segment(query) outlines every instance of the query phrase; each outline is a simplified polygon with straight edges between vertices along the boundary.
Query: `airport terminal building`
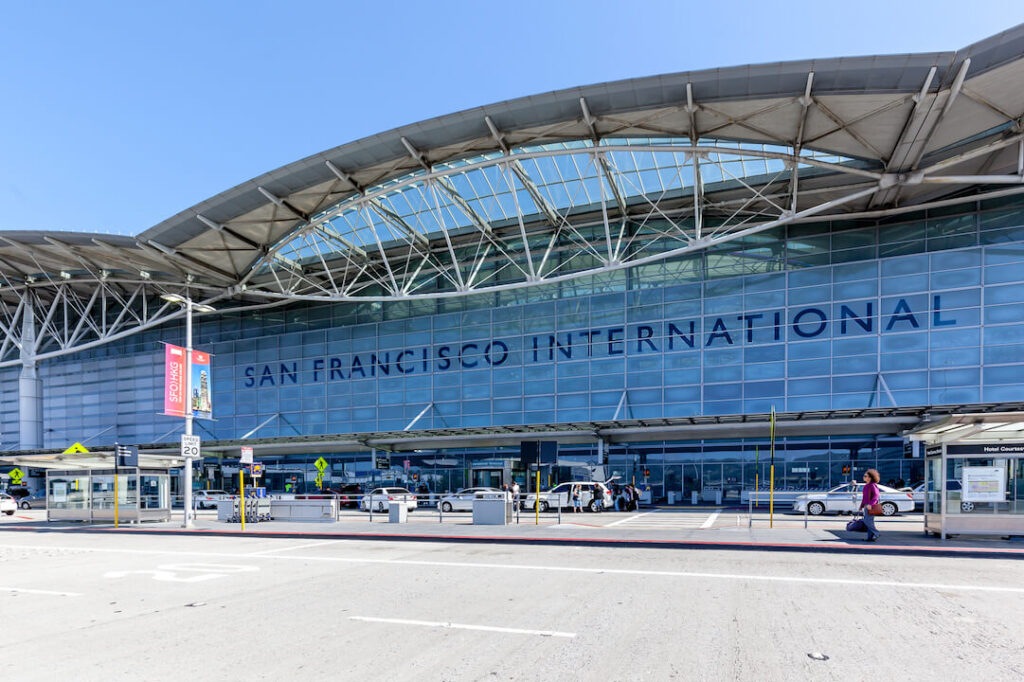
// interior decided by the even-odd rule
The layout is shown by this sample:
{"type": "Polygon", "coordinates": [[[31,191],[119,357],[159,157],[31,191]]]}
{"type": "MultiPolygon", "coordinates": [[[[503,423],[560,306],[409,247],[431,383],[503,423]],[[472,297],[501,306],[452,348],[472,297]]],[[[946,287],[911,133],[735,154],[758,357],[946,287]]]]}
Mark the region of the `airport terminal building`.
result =
{"type": "Polygon", "coordinates": [[[826,489],[875,466],[885,482],[921,480],[923,460],[902,435],[927,420],[949,413],[1021,409],[1024,397],[1024,26],[954,52],[847,58],[748,66],[640,78],[536,95],[436,118],[330,149],[223,192],[133,237],[63,232],[0,232],[0,453],[8,462],[81,443],[94,450],[127,443],[154,452],[175,451],[184,420],[164,415],[164,343],[185,345],[183,310],[160,296],[175,293],[216,309],[194,317],[194,346],[212,356],[205,392],[212,397],[213,419],[195,421],[204,446],[198,485],[226,485],[243,445],[253,445],[271,490],[312,490],[319,456],[329,461],[324,485],[381,481],[440,491],[523,479],[522,441],[558,441],[558,460],[543,471],[548,480],[616,476],[648,486],[654,502],[734,500],[768,476],[769,413],[777,412],[776,487],[789,490],[826,489]],[[390,468],[376,469],[373,454],[390,454],[390,468]]]}

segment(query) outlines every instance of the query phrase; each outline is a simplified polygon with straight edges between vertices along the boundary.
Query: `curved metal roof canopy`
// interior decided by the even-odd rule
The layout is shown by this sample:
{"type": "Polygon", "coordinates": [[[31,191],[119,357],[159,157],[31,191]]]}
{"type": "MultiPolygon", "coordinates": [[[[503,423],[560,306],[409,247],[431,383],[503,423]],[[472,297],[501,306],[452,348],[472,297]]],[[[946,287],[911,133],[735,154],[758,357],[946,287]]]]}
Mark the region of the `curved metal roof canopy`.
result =
{"type": "Polygon", "coordinates": [[[1024,29],[1021,25],[956,52],[831,59],[737,67],[618,81],[522,98],[436,118],[334,148],[271,172],[211,198],[132,238],[60,233],[0,233],[0,326],[5,335],[0,364],[63,354],[159,324],[181,313],[158,301],[159,293],[187,290],[195,299],[232,301],[240,307],[306,300],[393,300],[446,297],[543,284],[661,262],[757,235],[790,222],[892,213],[968,196],[981,197],[1024,191],[1024,29]],[[27,319],[35,320],[38,333],[24,337],[27,319]]]}

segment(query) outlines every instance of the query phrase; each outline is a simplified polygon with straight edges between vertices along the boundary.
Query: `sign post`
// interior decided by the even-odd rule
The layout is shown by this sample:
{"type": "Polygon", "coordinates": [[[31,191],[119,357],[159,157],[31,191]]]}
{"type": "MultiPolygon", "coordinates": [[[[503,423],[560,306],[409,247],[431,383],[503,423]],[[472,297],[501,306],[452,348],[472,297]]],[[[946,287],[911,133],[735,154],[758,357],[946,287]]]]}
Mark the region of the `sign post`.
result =
{"type": "Polygon", "coordinates": [[[254,452],[252,447],[241,447],[239,474],[239,501],[241,525],[241,530],[245,531],[245,510],[246,504],[244,484],[244,465],[252,465],[254,452]]]}

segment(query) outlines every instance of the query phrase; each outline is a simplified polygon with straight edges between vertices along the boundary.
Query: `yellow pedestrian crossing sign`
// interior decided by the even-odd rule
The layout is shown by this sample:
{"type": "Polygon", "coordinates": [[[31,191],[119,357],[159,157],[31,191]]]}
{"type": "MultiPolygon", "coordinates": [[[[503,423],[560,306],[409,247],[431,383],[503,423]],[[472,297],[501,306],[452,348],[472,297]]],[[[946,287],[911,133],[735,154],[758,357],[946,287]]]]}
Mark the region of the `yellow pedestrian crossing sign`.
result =
{"type": "Polygon", "coordinates": [[[22,482],[22,478],[25,474],[18,468],[14,468],[8,472],[12,484],[16,485],[20,485],[22,482]]]}
{"type": "Polygon", "coordinates": [[[62,454],[78,454],[87,453],[90,451],[78,441],[71,446],[66,449],[62,454]]]}
{"type": "Polygon", "coordinates": [[[315,467],[322,473],[328,466],[328,462],[321,456],[314,463],[315,467]]]}

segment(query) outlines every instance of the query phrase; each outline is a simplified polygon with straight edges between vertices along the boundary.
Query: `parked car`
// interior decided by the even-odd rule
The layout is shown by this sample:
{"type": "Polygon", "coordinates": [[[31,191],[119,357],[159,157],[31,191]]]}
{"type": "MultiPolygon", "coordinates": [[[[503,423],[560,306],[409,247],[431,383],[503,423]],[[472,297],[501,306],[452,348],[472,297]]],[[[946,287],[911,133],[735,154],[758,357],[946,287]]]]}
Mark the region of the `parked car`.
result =
{"type": "Polygon", "coordinates": [[[233,495],[224,490],[203,490],[197,491],[193,494],[194,503],[197,509],[217,508],[217,502],[234,499],[235,495],[233,495]]]}
{"type": "Polygon", "coordinates": [[[1,512],[9,516],[13,515],[17,508],[15,500],[12,496],[5,494],[0,494],[0,512],[1,512]]]}
{"type": "MultiPolygon", "coordinates": [[[[577,481],[559,484],[548,491],[544,491],[540,493],[539,505],[540,511],[545,512],[553,508],[570,508],[572,504],[571,491],[573,486],[581,486],[581,503],[584,508],[591,511],[612,508],[614,503],[611,491],[604,483],[593,481],[577,481]]],[[[535,492],[523,496],[522,509],[526,510],[533,509],[537,498],[535,492]]]]}
{"type": "Polygon", "coordinates": [[[360,509],[365,510],[370,510],[372,504],[372,509],[378,512],[384,512],[388,510],[390,502],[405,499],[408,510],[413,512],[417,507],[417,502],[415,494],[405,488],[391,487],[386,488],[378,488],[374,489],[367,495],[363,496],[360,503],[360,509]]]}
{"type": "Polygon", "coordinates": [[[345,507],[354,508],[358,507],[363,494],[363,487],[359,484],[345,484],[336,488],[329,488],[324,490],[325,493],[330,493],[338,496],[340,506],[345,507]]]}
{"type": "Polygon", "coordinates": [[[496,488],[490,487],[477,487],[462,489],[454,493],[448,494],[440,498],[440,504],[442,512],[461,511],[471,511],[473,501],[477,493],[498,493],[503,492],[496,488]]]}
{"type": "Polygon", "coordinates": [[[46,509],[46,495],[45,491],[37,491],[26,496],[17,501],[19,508],[23,510],[36,509],[46,509]]]}
{"type": "MultiPolygon", "coordinates": [[[[798,495],[795,499],[793,509],[798,512],[806,512],[811,515],[820,515],[826,513],[851,513],[857,511],[861,501],[864,483],[846,483],[823,493],[809,493],[798,495]]],[[[883,516],[891,516],[897,513],[913,511],[914,502],[912,493],[902,492],[884,485],[878,485],[883,516]]]]}

